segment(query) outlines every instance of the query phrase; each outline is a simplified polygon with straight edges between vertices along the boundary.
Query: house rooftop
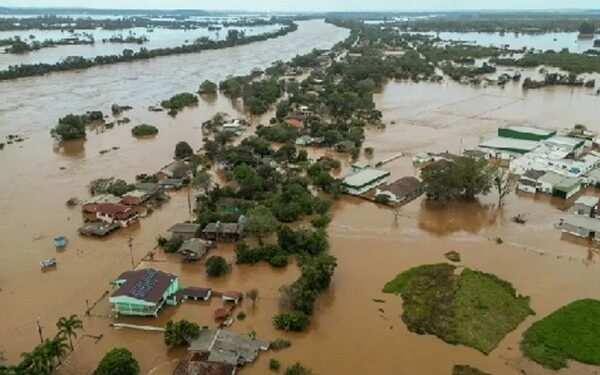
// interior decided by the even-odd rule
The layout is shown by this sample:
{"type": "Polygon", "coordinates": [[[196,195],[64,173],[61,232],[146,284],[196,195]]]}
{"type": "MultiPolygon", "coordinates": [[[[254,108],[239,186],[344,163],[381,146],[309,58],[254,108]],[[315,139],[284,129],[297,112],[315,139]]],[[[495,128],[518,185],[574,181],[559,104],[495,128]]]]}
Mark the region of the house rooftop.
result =
{"type": "Polygon", "coordinates": [[[174,371],[172,375],[231,375],[235,373],[236,365],[219,362],[212,362],[208,361],[209,353],[205,352],[188,352],[182,359],[174,371]]]}
{"type": "Polygon", "coordinates": [[[586,229],[595,232],[600,232],[600,220],[596,218],[592,218],[581,215],[576,215],[572,214],[567,216],[563,219],[563,223],[566,223],[573,226],[586,229]]]}
{"type": "Polygon", "coordinates": [[[372,182],[389,176],[391,172],[370,168],[366,168],[348,176],[344,177],[343,184],[349,186],[363,186],[372,182]]]}
{"type": "Polygon", "coordinates": [[[596,168],[598,169],[594,169],[587,173],[587,176],[592,178],[596,180],[600,180],[600,168],[596,168]]]}
{"type": "Polygon", "coordinates": [[[413,192],[421,188],[421,181],[414,177],[404,177],[389,184],[384,185],[379,188],[379,190],[384,191],[388,191],[392,193],[397,196],[404,196],[413,192]]]}
{"type": "Polygon", "coordinates": [[[511,124],[500,128],[500,129],[504,129],[511,130],[516,132],[534,134],[540,136],[545,136],[549,137],[557,133],[553,130],[527,126],[511,124]]]}
{"type": "Polygon", "coordinates": [[[125,296],[155,304],[159,302],[164,294],[170,286],[172,281],[178,276],[151,268],[138,270],[128,271],[121,274],[117,279],[120,282],[124,281],[118,289],[113,293],[111,297],[125,296]]]}
{"type": "Polygon", "coordinates": [[[589,196],[583,195],[585,196],[581,196],[573,203],[591,207],[593,207],[597,205],[600,200],[600,198],[599,198],[595,196],[589,196]]]}
{"type": "Polygon", "coordinates": [[[134,209],[128,206],[121,204],[107,203],[103,203],[98,205],[96,212],[102,214],[114,216],[122,216],[124,217],[129,215],[135,213],[134,209]]]}
{"type": "Polygon", "coordinates": [[[538,181],[543,183],[547,183],[554,186],[555,185],[561,182],[565,177],[555,172],[549,171],[539,178],[538,181]]]}
{"type": "Polygon", "coordinates": [[[579,178],[571,177],[564,177],[561,181],[554,185],[554,188],[561,191],[570,191],[576,187],[581,184],[581,180],[579,178]]]}
{"type": "Polygon", "coordinates": [[[83,205],[94,204],[100,204],[107,203],[118,204],[121,200],[121,198],[113,195],[111,194],[104,194],[100,195],[94,196],[88,200],[84,202],[83,201],[83,205]]]}
{"type": "Polygon", "coordinates": [[[537,170],[531,169],[530,169],[526,171],[525,172],[522,176],[530,179],[537,180],[541,177],[546,174],[546,171],[537,170]]]}
{"type": "Polygon", "coordinates": [[[539,142],[526,140],[517,139],[502,137],[496,137],[479,144],[480,149],[481,148],[495,149],[511,151],[522,153],[530,152],[534,150],[540,146],[539,142]]]}
{"type": "Polygon", "coordinates": [[[216,330],[204,329],[200,331],[198,338],[191,342],[188,350],[194,352],[210,352],[208,359],[227,363],[235,359],[235,364],[244,363],[251,363],[257,357],[259,350],[267,350],[269,347],[269,342],[253,339],[247,335],[234,333],[223,330],[216,330]]]}
{"type": "Polygon", "coordinates": [[[185,233],[194,234],[198,231],[201,226],[200,224],[192,223],[177,223],[172,226],[167,230],[168,232],[179,233],[185,233]]]}
{"type": "Polygon", "coordinates": [[[201,231],[204,233],[219,233],[232,234],[236,233],[239,234],[241,229],[239,223],[226,223],[214,222],[206,225],[206,227],[201,231]]]}

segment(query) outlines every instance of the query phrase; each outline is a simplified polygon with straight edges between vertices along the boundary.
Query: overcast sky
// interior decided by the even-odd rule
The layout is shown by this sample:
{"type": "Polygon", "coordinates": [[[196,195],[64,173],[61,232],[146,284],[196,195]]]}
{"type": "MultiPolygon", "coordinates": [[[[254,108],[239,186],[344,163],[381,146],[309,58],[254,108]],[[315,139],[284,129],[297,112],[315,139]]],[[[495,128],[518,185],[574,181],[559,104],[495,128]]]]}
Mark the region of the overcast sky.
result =
{"type": "Polygon", "coordinates": [[[498,0],[494,1],[476,0],[337,0],[170,0],[29,0],[1,0],[0,6],[35,7],[79,7],[102,8],[145,8],[172,9],[176,8],[185,9],[230,10],[269,11],[350,11],[366,10],[389,11],[414,10],[454,10],[477,9],[546,9],[569,8],[600,8],[600,0],[498,0]]]}

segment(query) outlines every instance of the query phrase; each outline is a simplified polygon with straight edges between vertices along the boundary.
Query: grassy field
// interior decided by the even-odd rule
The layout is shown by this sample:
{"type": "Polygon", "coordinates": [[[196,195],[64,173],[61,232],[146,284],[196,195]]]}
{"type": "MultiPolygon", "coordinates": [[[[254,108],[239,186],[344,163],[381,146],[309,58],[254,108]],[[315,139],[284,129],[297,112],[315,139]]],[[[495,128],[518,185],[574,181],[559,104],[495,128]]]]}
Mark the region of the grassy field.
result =
{"type": "Polygon", "coordinates": [[[452,370],[452,375],[490,375],[490,374],[477,369],[467,365],[455,365],[452,370]]]}
{"type": "Polygon", "coordinates": [[[559,309],[542,320],[535,323],[525,332],[521,347],[526,356],[545,367],[556,370],[567,366],[567,360],[573,360],[592,365],[600,365],[600,300],[585,299],[576,301],[559,309]]]}
{"type": "Polygon", "coordinates": [[[488,354],[497,346],[507,333],[513,330],[529,315],[534,313],[529,306],[529,298],[518,296],[511,284],[492,275],[474,271],[466,268],[459,274],[455,266],[448,264],[436,264],[416,267],[403,272],[385,285],[383,291],[387,293],[400,294],[403,299],[403,309],[402,318],[410,331],[420,334],[432,334],[449,343],[466,345],[488,354]]]}

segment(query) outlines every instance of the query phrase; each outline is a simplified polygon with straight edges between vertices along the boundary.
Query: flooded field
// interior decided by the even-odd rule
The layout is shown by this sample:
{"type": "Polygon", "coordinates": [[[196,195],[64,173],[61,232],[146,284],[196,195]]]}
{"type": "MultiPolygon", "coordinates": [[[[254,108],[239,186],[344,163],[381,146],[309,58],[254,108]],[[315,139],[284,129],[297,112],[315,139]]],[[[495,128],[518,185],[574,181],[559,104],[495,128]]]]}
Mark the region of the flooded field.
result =
{"type": "MultiPolygon", "coordinates": [[[[69,56],[80,56],[86,58],[92,58],[98,56],[121,54],[125,48],[138,52],[141,48],[152,49],[172,47],[193,43],[196,39],[204,37],[214,40],[224,40],[227,36],[229,30],[239,30],[247,36],[259,35],[281,29],[282,25],[262,25],[250,27],[224,27],[220,30],[210,30],[206,28],[200,28],[191,30],[156,28],[151,32],[144,28],[134,28],[118,30],[106,30],[102,29],[86,30],[77,30],[73,33],[64,30],[34,30],[0,31],[0,39],[14,38],[16,35],[27,42],[36,41],[42,42],[48,39],[56,41],[66,38],[76,37],[85,40],[89,40],[89,35],[93,36],[95,43],[91,45],[62,45],[50,48],[46,48],[21,54],[0,53],[0,69],[4,70],[13,65],[43,63],[56,63],[69,56]],[[120,37],[125,38],[129,36],[138,37],[145,37],[149,40],[143,44],[129,43],[103,43],[102,39],[108,39],[112,37],[120,37]],[[29,38],[32,34],[34,39],[29,38]]],[[[0,51],[4,51],[4,47],[0,47],[0,51]]]]}
{"type": "MultiPolygon", "coordinates": [[[[299,361],[318,374],[449,374],[452,364],[470,364],[497,375],[552,374],[522,357],[518,347],[522,332],[533,322],[572,300],[587,297],[599,298],[600,271],[594,248],[565,237],[552,226],[563,213],[564,203],[540,197],[511,194],[503,210],[497,211],[493,194],[479,201],[440,208],[418,199],[401,208],[397,221],[392,210],[358,199],[344,197],[335,204],[329,231],[332,253],[339,261],[331,286],[319,299],[309,332],[297,335],[274,331],[270,319],[279,307],[279,287],[299,277],[295,264],[279,271],[267,265],[234,266],[231,274],[218,280],[206,280],[203,264],[180,264],[179,258],[158,252],[155,261],[141,264],[178,274],[183,286],[208,286],[220,291],[258,289],[260,296],[255,306],[245,301],[241,307],[248,315],[244,322],[236,321],[231,330],[243,333],[254,331],[263,339],[288,337],[293,347],[278,353],[262,353],[257,362],[239,373],[250,375],[266,374],[269,359],[275,357],[286,366],[299,361]],[[513,283],[518,291],[529,296],[537,315],[528,318],[488,356],[469,348],[448,345],[432,336],[410,334],[400,319],[401,299],[380,293],[382,286],[399,272],[419,264],[445,261],[443,254],[451,249],[460,252],[465,266],[494,274],[513,283]],[[526,214],[526,225],[514,224],[510,218],[519,213],[526,214]],[[385,299],[385,303],[374,303],[373,298],[385,299]]],[[[36,324],[39,317],[45,336],[54,335],[57,318],[75,313],[83,316],[86,300],[99,302],[91,317],[83,317],[86,335],[103,336],[101,340],[83,336],[59,374],[89,374],[106,351],[117,345],[129,348],[140,362],[142,373],[170,374],[183,351],[166,349],[161,334],[112,328],[107,297],[101,298],[110,280],[131,266],[127,238],[132,235],[135,263],[155,246],[156,238],[175,222],[188,219],[186,192],[174,193],[170,202],[137,225],[103,240],[88,240],[75,234],[82,218],[79,208],[69,209],[64,204],[70,197],[88,198],[86,184],[92,179],[109,175],[130,180],[138,173],[155,171],[171,159],[175,143],[185,139],[195,148],[201,147],[200,123],[219,111],[237,113],[229,100],[219,96],[184,111],[175,118],[147,111],[146,107],[180,91],[194,91],[203,79],[219,80],[230,74],[240,74],[318,47],[328,47],[347,36],[347,32],[319,21],[301,22],[299,30],[281,38],[229,49],[45,76],[0,83],[0,95],[7,99],[0,104],[0,135],[17,133],[29,136],[22,144],[8,145],[0,154],[0,168],[5,182],[0,193],[0,233],[4,233],[0,256],[0,305],[4,307],[0,330],[0,345],[11,363],[39,341],[36,324]],[[53,144],[48,132],[59,116],[91,110],[107,111],[113,102],[135,106],[126,114],[133,122],[99,134],[89,134],[86,142],[62,147],[53,144]],[[130,136],[131,126],[144,122],[158,126],[158,137],[138,141],[130,136]],[[51,239],[62,233],[71,239],[67,249],[56,255],[51,239]],[[58,269],[40,274],[38,262],[51,256],[58,257],[58,269]],[[100,156],[99,151],[113,147],[120,148],[100,156]]],[[[494,134],[497,127],[512,121],[562,130],[578,122],[600,132],[600,98],[585,89],[553,88],[524,92],[519,84],[497,87],[479,88],[448,82],[442,84],[390,82],[374,98],[388,125],[385,130],[369,130],[364,147],[374,147],[376,161],[402,152],[407,155],[386,165],[394,177],[417,174],[409,156],[422,151],[461,151],[494,134]]],[[[216,299],[208,303],[187,302],[177,307],[167,307],[159,319],[118,319],[123,322],[162,326],[169,319],[187,318],[203,325],[214,326],[212,311],[222,303],[216,299]]],[[[598,370],[574,364],[560,373],[592,375],[598,370]]],[[[221,246],[212,252],[233,260],[232,246],[221,246]]]]}
{"type": "Polygon", "coordinates": [[[426,34],[438,36],[442,39],[449,40],[462,41],[487,46],[491,45],[496,47],[507,46],[511,49],[518,49],[523,47],[541,50],[551,50],[560,51],[565,48],[572,52],[582,53],[590,49],[597,49],[594,45],[594,39],[578,39],[578,32],[557,32],[534,34],[504,33],[468,32],[442,32],[436,33],[432,32],[426,34]]]}

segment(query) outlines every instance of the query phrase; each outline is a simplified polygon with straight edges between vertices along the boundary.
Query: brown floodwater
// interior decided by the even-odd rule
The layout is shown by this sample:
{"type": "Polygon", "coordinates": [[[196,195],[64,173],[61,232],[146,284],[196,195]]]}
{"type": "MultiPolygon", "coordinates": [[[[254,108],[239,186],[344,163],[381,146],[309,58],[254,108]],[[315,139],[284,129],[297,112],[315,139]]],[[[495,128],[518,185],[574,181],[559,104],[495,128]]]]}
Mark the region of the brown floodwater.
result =
{"type": "MultiPolygon", "coordinates": [[[[595,252],[585,243],[566,237],[552,227],[566,206],[547,198],[520,194],[509,196],[504,209],[497,210],[493,194],[478,201],[441,208],[419,199],[402,207],[396,220],[392,210],[355,198],[345,197],[335,203],[330,228],[331,252],[339,262],[330,288],[319,299],[309,332],[298,334],[275,332],[270,317],[279,310],[279,288],[299,277],[295,264],[279,271],[264,264],[234,267],[229,276],[207,280],[202,264],[181,264],[178,258],[158,251],[154,261],[140,264],[179,274],[181,285],[208,286],[217,290],[258,288],[260,296],[255,306],[245,301],[241,307],[247,314],[245,321],[236,321],[230,330],[243,333],[254,331],[263,339],[288,337],[293,347],[277,353],[265,353],[241,373],[251,375],[266,374],[269,358],[277,358],[286,366],[299,361],[319,374],[448,374],[455,363],[469,364],[495,374],[551,374],[523,357],[517,347],[524,329],[561,306],[579,298],[599,298],[600,273],[595,252]],[[520,293],[530,296],[536,315],[528,318],[488,356],[466,347],[448,345],[432,336],[421,336],[408,332],[401,320],[401,299],[380,293],[383,285],[401,271],[420,264],[446,261],[442,254],[452,249],[461,252],[463,265],[494,274],[512,282],[520,293]],[[520,213],[529,221],[524,225],[512,223],[511,217],[520,213]],[[373,298],[385,299],[385,303],[374,303],[373,298]]],[[[102,336],[100,340],[83,336],[59,374],[89,374],[106,351],[118,345],[131,349],[145,373],[170,374],[183,350],[167,350],[159,333],[110,328],[108,298],[101,298],[110,280],[131,265],[126,239],[132,235],[136,263],[155,246],[155,238],[176,221],[188,219],[186,192],[173,194],[172,200],[136,226],[116,233],[106,240],[91,240],[75,235],[82,216],[78,208],[70,209],[63,204],[71,197],[87,198],[86,184],[95,177],[110,176],[132,179],[136,173],[155,171],[170,160],[176,142],[185,138],[195,148],[201,147],[200,123],[220,110],[236,114],[230,102],[220,96],[185,110],[174,119],[163,113],[147,112],[145,107],[179,91],[193,90],[203,78],[220,79],[232,72],[243,73],[276,59],[295,56],[297,44],[302,45],[300,53],[341,40],[348,32],[311,20],[288,36],[260,44],[224,50],[203,66],[202,55],[180,56],[36,78],[0,83],[0,91],[11,99],[2,102],[0,132],[18,132],[30,135],[24,143],[7,146],[0,154],[3,187],[0,193],[0,231],[4,240],[0,253],[0,304],[4,313],[0,326],[0,345],[11,363],[37,343],[36,319],[40,318],[46,336],[56,333],[54,323],[60,316],[84,313],[86,298],[91,302],[100,299],[91,317],[84,317],[85,335],[102,336]],[[135,109],[125,114],[134,121],[99,134],[90,134],[86,142],[54,146],[47,133],[58,117],[70,112],[109,108],[113,102],[134,105],[135,109]],[[130,126],[143,122],[156,124],[161,132],[153,139],[134,140],[130,134],[130,126]],[[59,265],[55,271],[40,273],[38,261],[56,255],[59,265]],[[57,255],[51,238],[62,233],[71,239],[67,249],[57,255]],[[100,156],[100,149],[120,148],[100,156]]],[[[560,129],[581,123],[600,131],[600,99],[584,89],[554,88],[523,92],[519,86],[476,88],[450,82],[441,84],[389,82],[375,98],[388,126],[385,130],[368,130],[365,145],[374,147],[376,161],[402,152],[407,155],[386,165],[394,177],[417,174],[409,155],[425,151],[457,151],[475,146],[481,139],[493,135],[498,126],[513,121],[560,129]]],[[[117,321],[162,326],[169,319],[190,319],[202,325],[213,326],[212,312],[222,304],[214,298],[210,303],[187,302],[177,307],[167,307],[158,319],[121,318],[117,321]]],[[[595,368],[574,364],[560,374],[595,374],[595,368]]],[[[232,245],[223,245],[212,252],[233,260],[232,245]]]]}

